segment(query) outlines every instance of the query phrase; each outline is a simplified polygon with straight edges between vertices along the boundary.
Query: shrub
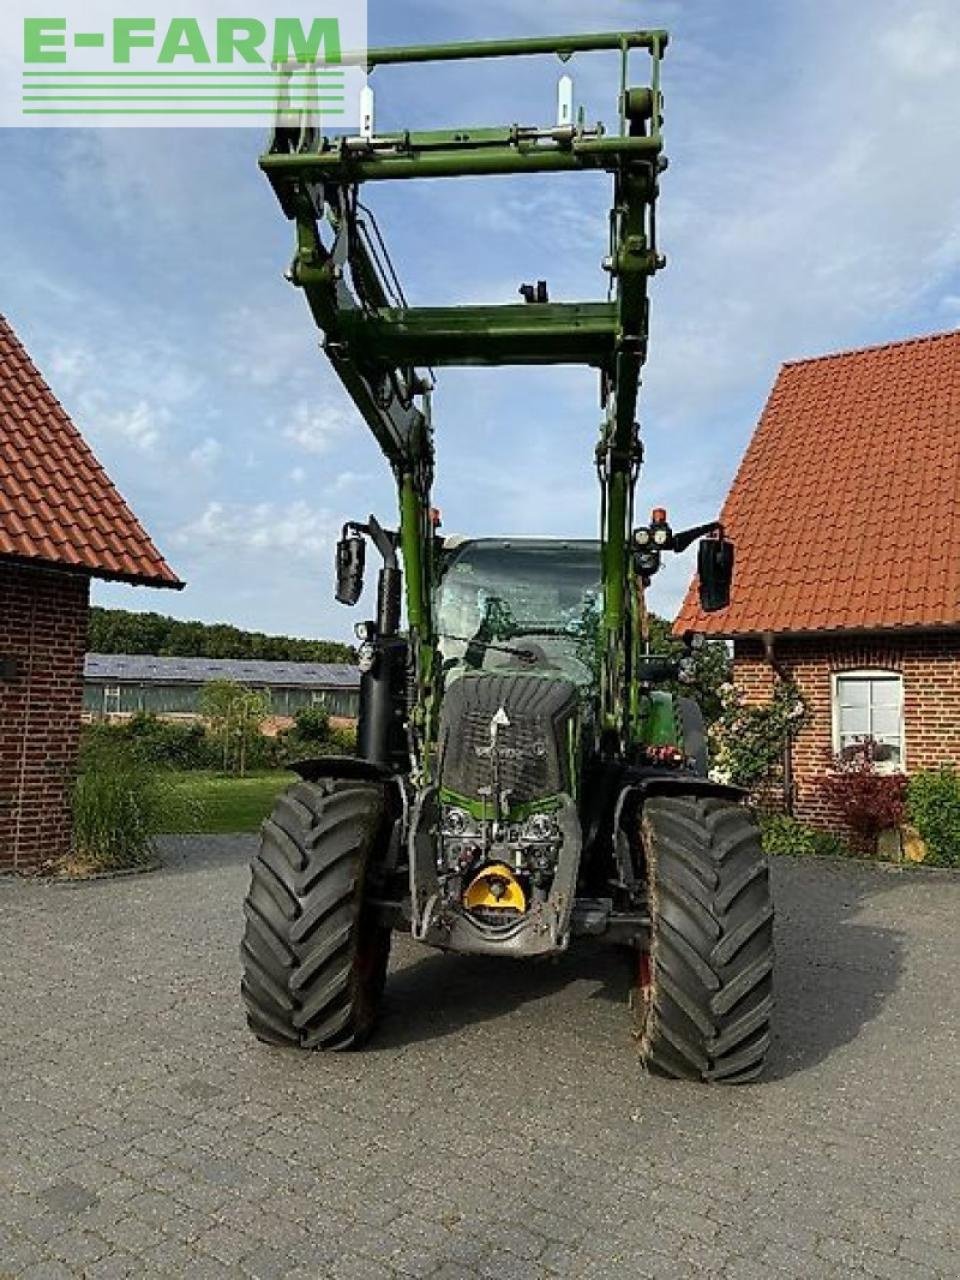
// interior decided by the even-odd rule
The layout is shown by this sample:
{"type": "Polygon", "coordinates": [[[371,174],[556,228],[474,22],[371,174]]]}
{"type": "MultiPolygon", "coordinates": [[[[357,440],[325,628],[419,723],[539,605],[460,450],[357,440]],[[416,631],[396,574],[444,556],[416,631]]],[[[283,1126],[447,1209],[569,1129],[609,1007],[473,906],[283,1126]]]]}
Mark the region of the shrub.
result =
{"type": "Polygon", "coordinates": [[[299,716],[296,724],[277,737],[280,762],[288,764],[310,757],[334,755],[355,755],[357,747],[356,730],[353,726],[332,725],[328,723],[326,734],[322,739],[315,738],[300,732],[299,716]]]}
{"type": "Polygon", "coordinates": [[[146,765],[183,770],[209,768],[216,760],[216,753],[202,724],[164,721],[149,713],[137,713],[125,727],[133,754],[146,765]]]}
{"type": "Polygon", "coordinates": [[[82,726],[80,741],[80,764],[81,770],[102,755],[122,751],[127,747],[126,725],[114,724],[104,721],[97,721],[82,726]]]}
{"type": "Polygon", "coordinates": [[[878,836],[883,831],[900,825],[904,821],[907,781],[904,774],[881,772],[878,768],[878,745],[868,739],[833,757],[831,772],[819,779],[819,788],[830,805],[837,813],[852,835],[858,850],[872,857],[876,854],[878,836]]]}
{"type": "Polygon", "coordinates": [[[300,709],[294,716],[294,733],[304,742],[314,742],[321,743],[327,741],[331,730],[329,712],[321,705],[311,705],[300,709]]]}
{"type": "Polygon", "coordinates": [[[907,813],[909,820],[916,828],[927,847],[927,862],[937,865],[960,867],[960,778],[952,767],[943,766],[939,770],[918,772],[910,779],[907,790],[907,813]]]}
{"type": "Polygon", "coordinates": [[[835,857],[849,856],[851,851],[841,839],[832,833],[819,830],[806,825],[791,817],[781,814],[759,815],[764,851],[772,855],[835,857]]]}
{"type": "Polygon", "coordinates": [[[710,773],[718,780],[756,791],[770,782],[781,768],[787,744],[797,736],[806,719],[806,707],[798,687],[790,682],[779,682],[769,703],[761,705],[745,705],[735,685],[729,684],[720,687],[721,713],[710,731],[711,758],[714,763],[710,773]]]}
{"type": "Polygon", "coordinates": [[[357,750],[357,731],[355,726],[349,725],[331,727],[328,740],[330,748],[330,754],[355,755],[357,750]]]}
{"type": "Polygon", "coordinates": [[[85,762],[97,760],[104,752],[128,755],[145,766],[182,770],[211,768],[218,764],[219,752],[201,724],[168,722],[148,713],[138,713],[124,724],[97,722],[84,727],[81,740],[81,760],[85,762]]]}
{"type": "Polygon", "coordinates": [[[77,861],[83,869],[112,870],[143,865],[151,859],[151,841],[160,829],[163,807],[163,790],[157,773],[128,753],[101,749],[95,758],[88,761],[74,784],[72,803],[77,861]]]}
{"type": "Polygon", "coordinates": [[[245,749],[244,762],[245,769],[258,770],[268,770],[280,767],[283,761],[283,754],[282,745],[278,737],[271,737],[259,732],[248,739],[245,749]]]}

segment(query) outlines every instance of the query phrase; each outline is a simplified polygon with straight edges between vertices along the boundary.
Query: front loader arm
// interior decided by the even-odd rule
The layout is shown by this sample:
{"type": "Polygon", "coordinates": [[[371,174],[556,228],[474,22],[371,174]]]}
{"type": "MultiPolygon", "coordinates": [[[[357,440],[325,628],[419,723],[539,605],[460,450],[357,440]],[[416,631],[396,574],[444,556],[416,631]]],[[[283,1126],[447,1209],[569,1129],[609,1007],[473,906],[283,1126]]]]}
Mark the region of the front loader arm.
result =
{"type": "Polygon", "coordinates": [[[647,351],[647,279],[663,264],[656,251],[654,212],[659,172],[663,169],[659,69],[668,36],[660,30],[366,51],[362,57],[369,70],[387,64],[547,54],[566,60],[579,51],[618,50],[622,58],[618,134],[609,134],[560,109],[557,124],[376,135],[371,124],[359,137],[324,137],[305,116],[299,128],[291,128],[289,107],[284,110],[261,166],[297,230],[297,251],[289,277],[304,290],[330,361],[390,463],[397,480],[408,619],[418,660],[420,724],[428,723],[436,638],[431,606],[434,541],[430,505],[434,455],[429,403],[433,366],[584,364],[598,369],[606,415],[596,456],[601,492],[603,631],[602,719],[605,730],[621,743],[628,737],[632,702],[626,695],[630,677],[634,603],[628,550],[634,490],[642,454],[636,412],[640,371],[647,351]],[[611,173],[614,183],[607,301],[527,303],[496,306],[412,307],[406,303],[371,214],[360,205],[358,192],[368,182],[477,175],[600,171],[611,173]],[[635,89],[627,84],[629,52],[644,49],[651,58],[651,85],[635,89]]]}

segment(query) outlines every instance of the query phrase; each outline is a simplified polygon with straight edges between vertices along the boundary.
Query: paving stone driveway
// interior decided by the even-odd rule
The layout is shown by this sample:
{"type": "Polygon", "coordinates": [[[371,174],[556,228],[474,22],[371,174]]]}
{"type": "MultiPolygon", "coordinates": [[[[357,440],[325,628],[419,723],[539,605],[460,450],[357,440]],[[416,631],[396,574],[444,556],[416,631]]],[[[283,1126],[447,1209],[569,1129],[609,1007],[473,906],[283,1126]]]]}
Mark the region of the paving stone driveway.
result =
{"type": "Polygon", "coordinates": [[[165,871],[75,887],[0,881],[0,1276],[190,1276],[378,1278],[675,1277],[960,1277],[960,876],[781,861],[774,867],[779,906],[779,1017],[770,1073],[763,1084],[730,1091],[673,1084],[642,1076],[628,1041],[622,961],[600,948],[537,966],[437,955],[401,940],[396,946],[385,1021],[375,1043],[363,1054],[323,1057],[268,1050],[247,1036],[237,998],[239,917],[251,841],[219,839],[169,841],[165,871]]]}

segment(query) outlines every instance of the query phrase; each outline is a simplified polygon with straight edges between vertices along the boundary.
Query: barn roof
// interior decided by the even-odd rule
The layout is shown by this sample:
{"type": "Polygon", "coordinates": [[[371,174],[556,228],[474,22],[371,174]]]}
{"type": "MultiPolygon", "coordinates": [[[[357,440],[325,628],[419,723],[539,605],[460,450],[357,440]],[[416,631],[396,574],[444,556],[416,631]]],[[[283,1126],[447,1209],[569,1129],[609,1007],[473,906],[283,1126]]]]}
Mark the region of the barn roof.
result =
{"type": "Polygon", "coordinates": [[[781,370],[725,504],[721,519],[736,544],[736,572],[731,606],[710,616],[700,613],[694,582],[674,627],[724,636],[960,626],[960,331],[787,363],[781,370]]]}
{"type": "Polygon", "coordinates": [[[359,668],[348,664],[306,663],[259,660],[223,659],[89,653],[85,660],[85,679],[89,682],[106,683],[185,684],[195,685],[217,680],[228,680],[256,687],[359,688],[359,668]]]}
{"type": "Polygon", "coordinates": [[[0,558],[85,572],[92,576],[153,586],[178,588],[183,585],[170,569],[89,448],[28,355],[5,318],[0,315],[0,558]]]}

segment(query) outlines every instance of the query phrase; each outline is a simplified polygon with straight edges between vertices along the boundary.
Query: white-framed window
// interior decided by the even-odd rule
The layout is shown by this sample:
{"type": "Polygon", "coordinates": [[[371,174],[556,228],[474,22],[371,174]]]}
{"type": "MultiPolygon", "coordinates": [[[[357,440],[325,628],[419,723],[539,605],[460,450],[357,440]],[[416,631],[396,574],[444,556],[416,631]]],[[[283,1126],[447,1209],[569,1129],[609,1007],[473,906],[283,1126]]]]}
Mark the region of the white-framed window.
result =
{"type": "Polygon", "coordinates": [[[103,690],[103,704],[104,714],[115,714],[121,712],[121,689],[119,685],[106,685],[103,690]]]}
{"type": "Polygon", "coordinates": [[[868,738],[878,743],[878,763],[894,770],[905,769],[905,754],[903,704],[903,678],[899,673],[880,670],[850,670],[833,675],[833,733],[834,751],[839,754],[868,738]]]}

